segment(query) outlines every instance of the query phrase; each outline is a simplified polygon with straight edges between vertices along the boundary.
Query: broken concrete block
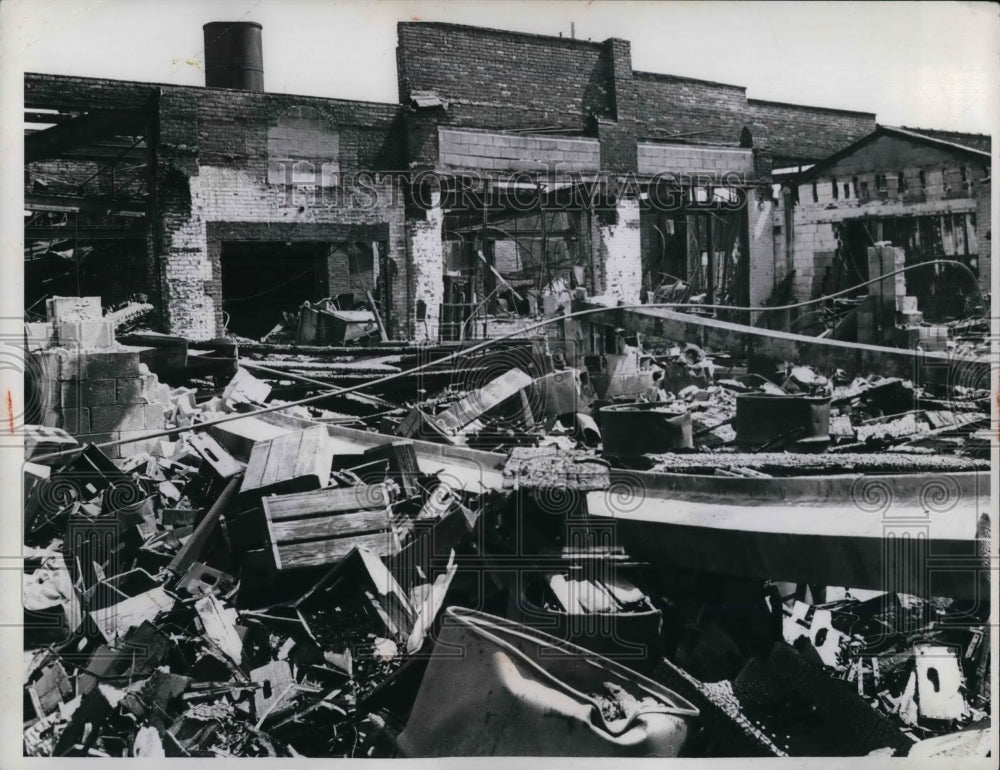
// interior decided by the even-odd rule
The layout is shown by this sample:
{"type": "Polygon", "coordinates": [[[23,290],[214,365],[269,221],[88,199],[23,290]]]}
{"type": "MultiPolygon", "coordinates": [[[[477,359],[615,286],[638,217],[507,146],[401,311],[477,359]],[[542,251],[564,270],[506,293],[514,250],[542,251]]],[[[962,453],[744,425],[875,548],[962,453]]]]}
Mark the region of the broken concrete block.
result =
{"type": "Polygon", "coordinates": [[[191,434],[188,438],[188,443],[220,479],[228,479],[242,472],[245,466],[234,458],[216,441],[208,433],[199,432],[191,434]]]}
{"type": "Polygon", "coordinates": [[[46,300],[46,320],[55,323],[78,321],[89,321],[100,320],[102,316],[101,298],[96,296],[82,297],[70,297],[54,296],[46,300]]]}
{"type": "Polygon", "coordinates": [[[240,367],[235,375],[223,391],[222,397],[224,401],[247,401],[252,403],[261,404],[265,402],[272,389],[270,385],[254,376],[244,368],[240,367]]]}
{"type": "Polygon", "coordinates": [[[25,345],[27,350],[31,351],[43,349],[48,347],[56,342],[55,330],[54,325],[50,322],[24,323],[25,345]]]}
{"type": "Polygon", "coordinates": [[[914,648],[914,658],[916,685],[916,700],[919,717],[923,719],[948,721],[961,719],[967,712],[967,706],[962,692],[965,684],[960,661],[955,650],[947,646],[918,644],[914,648]]]}
{"type": "MultiPolygon", "coordinates": [[[[72,449],[79,446],[78,442],[65,431],[58,428],[52,428],[34,425],[26,425],[22,428],[26,461],[33,461],[40,456],[72,449]]],[[[38,461],[46,465],[65,462],[65,458],[55,458],[51,460],[38,461]]]]}

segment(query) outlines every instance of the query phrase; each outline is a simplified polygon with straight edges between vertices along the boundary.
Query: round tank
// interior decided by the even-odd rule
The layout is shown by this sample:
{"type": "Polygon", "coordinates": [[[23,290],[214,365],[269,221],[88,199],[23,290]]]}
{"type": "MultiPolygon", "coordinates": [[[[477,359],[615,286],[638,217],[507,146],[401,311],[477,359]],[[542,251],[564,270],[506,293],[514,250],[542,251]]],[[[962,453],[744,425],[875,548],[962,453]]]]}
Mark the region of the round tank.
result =
{"type": "Polygon", "coordinates": [[[204,41],[206,86],[254,91],[264,91],[262,47],[262,25],[252,22],[211,22],[203,25],[204,41]]]}

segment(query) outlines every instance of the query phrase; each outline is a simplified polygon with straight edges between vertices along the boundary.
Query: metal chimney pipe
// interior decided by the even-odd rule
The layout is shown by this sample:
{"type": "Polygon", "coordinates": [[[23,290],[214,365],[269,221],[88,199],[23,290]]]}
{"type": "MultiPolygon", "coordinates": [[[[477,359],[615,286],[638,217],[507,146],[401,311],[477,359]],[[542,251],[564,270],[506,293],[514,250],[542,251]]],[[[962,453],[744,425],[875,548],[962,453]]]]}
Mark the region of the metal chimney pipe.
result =
{"type": "Polygon", "coordinates": [[[251,91],[264,91],[262,44],[262,26],[253,22],[211,22],[203,25],[205,61],[205,84],[209,87],[227,88],[251,91]]]}

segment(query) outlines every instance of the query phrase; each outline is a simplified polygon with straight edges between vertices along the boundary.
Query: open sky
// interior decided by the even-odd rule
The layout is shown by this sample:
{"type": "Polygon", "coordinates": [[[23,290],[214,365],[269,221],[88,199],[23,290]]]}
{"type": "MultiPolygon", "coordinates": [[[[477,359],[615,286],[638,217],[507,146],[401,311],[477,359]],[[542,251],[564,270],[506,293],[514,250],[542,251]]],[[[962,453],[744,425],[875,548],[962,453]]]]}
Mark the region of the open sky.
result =
{"type": "Polygon", "coordinates": [[[880,123],[992,133],[1000,118],[1000,5],[988,2],[620,2],[534,1],[436,2],[301,0],[5,0],[0,5],[0,68],[203,85],[202,24],[209,21],[251,20],[263,24],[265,84],[270,91],[395,102],[395,22],[410,19],[448,21],[568,37],[572,21],[578,38],[600,41],[613,36],[632,41],[633,68],[746,85],[749,97],[877,112],[880,123]]]}

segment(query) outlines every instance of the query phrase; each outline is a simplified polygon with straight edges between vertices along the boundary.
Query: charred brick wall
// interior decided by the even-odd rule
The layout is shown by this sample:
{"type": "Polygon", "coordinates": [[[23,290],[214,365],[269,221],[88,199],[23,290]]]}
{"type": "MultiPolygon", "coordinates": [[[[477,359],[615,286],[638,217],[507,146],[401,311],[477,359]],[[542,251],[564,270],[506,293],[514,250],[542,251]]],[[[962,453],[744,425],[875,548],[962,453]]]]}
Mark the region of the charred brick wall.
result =
{"type": "Polygon", "coordinates": [[[456,125],[474,127],[519,127],[558,125],[577,130],[587,129],[589,116],[614,117],[613,55],[609,45],[566,38],[558,38],[440,23],[403,22],[398,25],[397,65],[400,102],[407,103],[414,91],[433,90],[449,102],[448,121],[456,125]]]}
{"type": "Polygon", "coordinates": [[[774,157],[776,167],[813,163],[829,156],[870,134],[876,127],[876,117],[874,113],[859,112],[791,104],[752,99],[746,101],[746,116],[748,120],[761,123],[769,129],[770,149],[774,157]]]}
{"type": "Polygon", "coordinates": [[[318,225],[336,226],[328,232],[348,240],[365,239],[375,231],[388,243],[388,257],[394,264],[393,315],[405,319],[409,303],[402,195],[394,172],[405,168],[405,128],[396,105],[231,90],[160,85],[42,75],[26,76],[26,106],[89,109],[151,109],[157,128],[149,262],[160,291],[156,297],[165,330],[199,340],[220,335],[223,322],[219,244],[209,239],[209,225],[237,240],[273,239],[280,228],[282,241],[315,240],[318,225]],[[289,174],[282,184],[269,160],[278,143],[283,162],[298,154],[306,164],[324,160],[318,155],[334,155],[336,175],[289,174]],[[285,129],[284,116],[295,116],[294,128],[285,129]],[[312,120],[326,125],[310,126],[312,120]]]}
{"type": "Polygon", "coordinates": [[[684,140],[701,143],[738,144],[742,129],[747,121],[747,103],[745,87],[653,73],[635,72],[635,84],[641,109],[642,133],[649,138],[684,140]]]}

